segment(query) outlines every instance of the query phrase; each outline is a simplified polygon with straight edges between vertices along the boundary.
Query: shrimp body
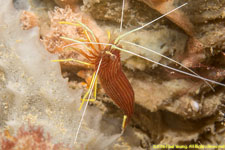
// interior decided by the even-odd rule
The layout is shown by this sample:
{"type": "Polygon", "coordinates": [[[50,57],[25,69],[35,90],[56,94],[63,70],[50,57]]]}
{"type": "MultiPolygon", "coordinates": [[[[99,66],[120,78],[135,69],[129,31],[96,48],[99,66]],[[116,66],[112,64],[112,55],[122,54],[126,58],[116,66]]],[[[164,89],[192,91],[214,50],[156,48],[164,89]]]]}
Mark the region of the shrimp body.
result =
{"type": "MultiPolygon", "coordinates": [[[[99,69],[98,75],[101,85],[105,91],[106,94],[122,109],[127,118],[125,122],[124,127],[126,126],[130,119],[134,111],[134,92],[132,87],[122,70],[122,68],[120,58],[120,51],[116,49],[113,49],[112,46],[106,46],[100,45],[96,46],[91,44],[87,45],[91,47],[93,51],[88,51],[88,53],[87,53],[82,50],[80,50],[80,54],[81,54],[88,59],[90,63],[94,66],[95,71],[96,73],[101,59],[101,65],[99,69]]],[[[99,42],[98,38],[96,38],[97,42],[99,42]]]]}
{"type": "MultiPolygon", "coordinates": [[[[110,54],[107,54],[103,52],[99,58],[102,58],[102,62],[98,75],[101,85],[105,91],[106,94],[122,109],[127,118],[125,125],[126,126],[130,119],[133,113],[134,109],[134,92],[132,87],[122,70],[122,68],[120,58],[120,51],[115,49],[111,49],[113,50],[109,50],[110,54]]],[[[98,59],[95,65],[95,68],[97,68],[98,64],[98,59]]]]}

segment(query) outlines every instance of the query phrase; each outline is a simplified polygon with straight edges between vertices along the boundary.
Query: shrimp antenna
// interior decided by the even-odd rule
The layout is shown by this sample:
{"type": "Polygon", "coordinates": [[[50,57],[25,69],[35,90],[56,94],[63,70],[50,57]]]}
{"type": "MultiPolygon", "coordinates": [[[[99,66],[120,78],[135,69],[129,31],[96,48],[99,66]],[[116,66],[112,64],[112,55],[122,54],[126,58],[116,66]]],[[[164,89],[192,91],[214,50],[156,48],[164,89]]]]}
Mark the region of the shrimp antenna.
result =
{"type": "Polygon", "coordinates": [[[80,121],[78,127],[75,137],[75,139],[74,143],[78,142],[77,141],[77,139],[81,126],[85,113],[87,109],[88,104],[91,96],[91,94],[93,90],[94,84],[97,78],[98,73],[102,62],[102,59],[100,59],[99,64],[97,70],[93,79],[93,84],[92,82],[90,90],[86,104],[84,108],[84,110],[80,121]]]}
{"type": "MultiPolygon", "coordinates": [[[[206,81],[219,85],[225,87],[225,84],[219,83],[221,82],[216,82],[216,81],[205,78],[200,76],[196,73],[190,69],[186,67],[180,63],[172,59],[161,54],[159,55],[170,60],[177,63],[178,64],[185,68],[193,73],[195,74],[192,74],[184,71],[182,71],[178,69],[171,67],[168,66],[155,61],[148,58],[135,53],[125,49],[120,48],[113,44],[105,43],[88,42],[83,42],[81,43],[92,44],[96,44],[96,45],[100,44],[108,46],[111,46],[111,48],[115,48],[116,49],[124,52],[127,53],[134,55],[138,57],[146,60],[161,66],[177,72],[187,75],[200,79],[206,81]]],[[[81,44],[79,40],[79,43],[73,43],[69,45],[76,44],[81,44]]],[[[139,45],[135,45],[138,46],[140,46],[141,48],[148,49],[144,47],[139,45]]],[[[74,40],[69,38],[68,38],[67,40],[74,40]]],[[[212,88],[213,90],[214,92],[215,90],[213,88],[212,88]]],[[[158,53],[156,52],[154,51],[154,53],[158,53]]],[[[213,87],[211,86],[210,84],[210,87],[213,87]]],[[[150,49],[149,51],[151,51],[150,49]]]]}
{"type": "Polygon", "coordinates": [[[125,0],[123,0],[122,7],[121,20],[120,29],[120,33],[122,30],[123,22],[124,10],[125,4],[125,0]]]}
{"type": "Polygon", "coordinates": [[[65,46],[63,47],[67,47],[75,45],[83,45],[87,44],[102,45],[108,46],[112,46],[115,44],[106,43],[92,42],[82,42],[71,38],[65,37],[61,36],[63,37],[60,37],[60,38],[74,42],[76,43],[72,43],[65,46]]]}
{"type": "Polygon", "coordinates": [[[156,64],[164,67],[177,72],[187,75],[200,79],[216,84],[221,86],[225,87],[225,84],[219,83],[221,82],[217,82],[213,80],[212,80],[199,76],[183,71],[180,70],[166,65],[160,63],[155,61],[148,58],[135,53],[128,50],[124,49],[121,48],[116,46],[117,45],[112,45],[112,48],[122,51],[126,53],[128,53],[136,56],[146,60],[152,62],[156,64]]]}
{"type": "MultiPolygon", "coordinates": [[[[88,46],[87,48],[87,44],[86,46],[85,43],[78,40],[77,40],[70,38],[62,36],[59,38],[66,40],[67,40],[78,43],[81,45],[82,45],[89,50],[91,50],[88,46]]],[[[72,44],[71,43],[71,45],[72,45],[72,44]]]]}
{"type": "Polygon", "coordinates": [[[81,44],[81,45],[86,44],[93,44],[97,45],[101,44],[102,45],[111,46],[116,49],[124,52],[129,53],[136,56],[146,60],[154,63],[169,69],[180,73],[184,74],[200,79],[204,80],[205,83],[214,91],[215,91],[213,87],[208,83],[209,82],[219,85],[224,86],[225,86],[225,84],[220,83],[213,80],[208,79],[200,76],[192,70],[180,63],[174,60],[159,53],[153,50],[147,48],[143,46],[126,41],[121,40],[121,42],[127,43],[146,50],[150,51],[163,57],[169,60],[178,64],[183,67],[189,71],[193,73],[193,74],[176,69],[165,65],[157,62],[155,61],[140,55],[135,53],[128,50],[123,49],[118,47],[114,44],[105,43],[89,42],[83,42],[70,38],[64,37],[60,37],[63,39],[75,42],[76,43],[68,44],[72,46],[72,45],[81,44]]]}
{"type": "Polygon", "coordinates": [[[189,3],[184,3],[184,4],[168,12],[163,15],[162,15],[159,17],[144,25],[140,27],[134,29],[121,35],[117,37],[114,43],[115,44],[117,44],[119,40],[128,35],[136,31],[140,30],[149,25],[164,17],[169,14],[177,10],[178,9],[179,9],[184,6],[188,4],[189,3]]]}
{"type": "MultiPolygon", "coordinates": [[[[134,43],[122,40],[119,41],[122,42],[135,46],[151,52],[163,57],[173,62],[174,62],[184,68],[196,75],[200,77],[199,75],[189,68],[182,64],[164,55],[151,49],[145,47],[134,43]]],[[[215,90],[209,83],[204,80],[204,81],[215,93],[215,90]]]]}

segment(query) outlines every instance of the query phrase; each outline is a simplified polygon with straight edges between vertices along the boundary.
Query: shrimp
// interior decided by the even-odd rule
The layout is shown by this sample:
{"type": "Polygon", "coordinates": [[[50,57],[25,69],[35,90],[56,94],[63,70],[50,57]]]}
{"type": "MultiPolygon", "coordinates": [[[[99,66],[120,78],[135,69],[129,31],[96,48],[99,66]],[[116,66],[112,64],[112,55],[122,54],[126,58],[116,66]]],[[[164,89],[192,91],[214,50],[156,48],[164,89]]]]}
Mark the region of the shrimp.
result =
{"type": "MultiPolygon", "coordinates": [[[[59,22],[62,24],[74,25],[77,26],[77,24],[82,27],[87,40],[86,41],[78,40],[73,39],[65,37],[60,38],[74,43],[66,45],[65,47],[71,47],[78,51],[82,55],[90,62],[81,62],[81,63],[89,65],[93,67],[95,71],[92,80],[91,85],[88,91],[82,99],[82,103],[80,109],[85,101],[87,101],[78,129],[75,140],[79,132],[80,126],[85,112],[89,101],[91,96],[90,96],[94,86],[95,86],[94,99],[95,101],[96,97],[97,75],[100,80],[101,85],[105,91],[108,96],[122,109],[125,115],[122,126],[123,132],[134,113],[134,92],[132,87],[122,70],[120,59],[120,51],[131,54],[164,67],[177,72],[197,78],[203,80],[207,84],[213,89],[211,85],[207,82],[210,82],[218,85],[225,86],[224,84],[202,77],[190,69],[178,62],[154,51],[139,45],[122,40],[122,38],[149,25],[163,17],[186,5],[186,3],[168,12],[156,19],[146,24],[141,27],[137,28],[119,36],[115,39],[111,40],[109,35],[109,43],[100,43],[98,38],[94,34],[86,25],[76,20],[75,23],[67,22],[59,22]],[[127,43],[133,45],[142,49],[150,51],[168,59],[178,64],[190,72],[185,72],[162,64],[145,57],[132,52],[128,50],[124,49],[120,46],[120,42],[127,43]],[[87,48],[87,52],[81,49],[74,47],[76,45],[83,45],[87,48]]],[[[57,60],[60,61],[79,61],[75,60],[68,59],[66,60],[57,60]]]]}
{"type": "MultiPolygon", "coordinates": [[[[106,44],[105,46],[100,43],[99,44],[99,40],[89,28],[85,25],[80,22],[77,22],[85,28],[84,31],[85,35],[88,40],[87,45],[93,49],[93,51],[88,51],[89,53],[84,52],[83,50],[79,49],[79,53],[85,57],[89,62],[89,65],[93,67],[96,73],[105,92],[123,111],[125,115],[126,120],[125,118],[123,125],[123,129],[125,128],[131,117],[134,111],[134,92],[132,87],[122,70],[122,67],[120,59],[120,50],[118,50],[119,46],[121,49],[122,47],[117,44],[110,44],[116,42],[114,41],[110,41],[110,33],[108,33],[109,35],[109,42],[111,42],[112,43],[106,44]],[[96,42],[92,42],[91,38],[95,41],[96,42]],[[98,46],[97,47],[93,44],[98,44],[98,46]],[[99,67],[98,74],[97,72],[98,66],[99,67]],[[88,35],[91,34],[92,36],[88,35]]],[[[80,41],[64,37],[60,37],[66,40],[70,40],[81,44],[80,41]]],[[[87,96],[90,91],[90,89],[85,95],[83,99],[82,98],[83,101],[80,108],[80,110],[87,96]]],[[[62,24],[68,24],[75,25],[68,22],[59,22],[62,24]]],[[[91,81],[91,85],[95,82],[96,85],[96,81],[91,81]]],[[[71,44],[68,46],[72,46],[71,44]]]]}

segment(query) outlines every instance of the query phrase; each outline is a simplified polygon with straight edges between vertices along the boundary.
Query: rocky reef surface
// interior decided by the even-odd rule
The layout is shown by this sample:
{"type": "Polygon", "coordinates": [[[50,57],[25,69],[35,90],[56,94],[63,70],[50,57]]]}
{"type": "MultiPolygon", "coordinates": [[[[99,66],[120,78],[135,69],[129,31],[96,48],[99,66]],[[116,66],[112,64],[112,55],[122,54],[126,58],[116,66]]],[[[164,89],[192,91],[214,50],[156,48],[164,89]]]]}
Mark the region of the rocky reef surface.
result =
{"type": "MultiPolygon", "coordinates": [[[[51,60],[62,58],[72,58],[87,61],[73,50],[69,51],[62,49],[67,43],[59,37],[66,36],[72,38],[83,38],[79,26],[62,25],[57,22],[62,21],[67,21],[71,22],[76,19],[84,23],[94,32],[101,42],[107,41],[107,31],[112,32],[111,37],[115,38],[120,35],[155,19],[172,8],[182,5],[185,1],[177,0],[162,1],[148,0],[129,0],[125,1],[123,29],[120,33],[122,1],[118,0],[34,0],[28,1],[24,0],[6,1],[0,0],[0,6],[0,87],[0,126],[2,150],[17,148],[7,143],[18,143],[14,139],[27,132],[31,134],[42,133],[46,140],[41,144],[49,146],[47,149],[75,149],[94,149],[99,150],[104,149],[117,149],[121,150],[130,149],[152,149],[154,144],[185,145],[196,144],[225,145],[224,113],[225,107],[225,87],[214,84],[211,89],[204,81],[178,73],[128,54],[121,53],[123,68],[135,92],[135,113],[127,129],[121,135],[122,112],[105,93],[100,84],[97,94],[97,101],[89,103],[78,137],[77,143],[74,144],[75,135],[83,112],[78,110],[81,97],[85,91],[93,70],[83,65],[72,62],[51,62],[51,60]],[[51,138],[47,138],[48,133],[51,138]]],[[[180,9],[176,15],[165,17],[139,31],[132,33],[123,40],[142,45],[157,52],[182,63],[203,77],[224,83],[225,71],[225,29],[224,25],[225,7],[225,1],[203,0],[196,1],[192,0],[187,0],[188,4],[180,9]],[[201,48],[194,42],[201,43],[201,48]]],[[[121,47],[161,63],[187,72],[187,70],[161,56],[152,53],[123,42],[121,42],[121,47]]]]}

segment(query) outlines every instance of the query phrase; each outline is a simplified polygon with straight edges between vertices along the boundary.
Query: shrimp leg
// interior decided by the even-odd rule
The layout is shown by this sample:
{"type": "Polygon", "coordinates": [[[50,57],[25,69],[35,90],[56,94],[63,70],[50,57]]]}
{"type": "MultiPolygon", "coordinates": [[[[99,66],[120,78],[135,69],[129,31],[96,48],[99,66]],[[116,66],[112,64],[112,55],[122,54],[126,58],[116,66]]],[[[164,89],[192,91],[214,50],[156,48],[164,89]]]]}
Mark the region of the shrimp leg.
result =
{"type": "Polygon", "coordinates": [[[86,99],[90,92],[91,92],[90,87],[92,87],[92,84],[94,84],[94,95],[93,93],[94,97],[93,99],[89,99],[89,101],[96,101],[94,100],[96,100],[97,92],[97,77],[94,83],[95,72],[94,71],[92,78],[91,83],[88,90],[85,94],[83,98],[82,99],[81,98],[82,102],[80,105],[79,110],[81,110],[83,105],[85,101],[88,101],[87,99],[86,99]]]}
{"type": "Polygon", "coordinates": [[[77,60],[75,59],[69,58],[71,59],[64,59],[50,60],[53,62],[61,62],[74,61],[78,63],[85,64],[83,65],[91,66],[92,64],[82,61],[77,60]]]}
{"type": "MultiPolygon", "coordinates": [[[[93,82],[94,82],[95,71],[92,77],[91,83],[87,92],[81,100],[82,100],[82,103],[80,105],[79,110],[81,110],[85,100],[86,101],[88,100],[86,99],[90,92],[90,88],[92,85],[93,83],[94,85],[94,97],[93,99],[89,99],[89,101],[94,101],[96,100],[97,92],[97,77],[94,84],[93,82]]],[[[73,61],[86,65],[91,66],[92,64],[85,62],[74,59],[60,59],[56,60],[50,60],[53,62],[60,62],[73,61]]]]}

